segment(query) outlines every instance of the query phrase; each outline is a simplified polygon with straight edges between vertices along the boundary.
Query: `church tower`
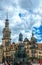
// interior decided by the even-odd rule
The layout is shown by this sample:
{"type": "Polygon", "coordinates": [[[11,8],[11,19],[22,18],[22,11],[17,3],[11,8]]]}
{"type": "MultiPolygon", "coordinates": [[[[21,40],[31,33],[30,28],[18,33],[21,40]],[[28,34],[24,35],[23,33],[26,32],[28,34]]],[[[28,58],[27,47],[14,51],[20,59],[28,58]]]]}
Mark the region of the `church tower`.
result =
{"type": "Polygon", "coordinates": [[[5,20],[5,26],[3,30],[3,34],[2,43],[3,46],[9,46],[7,45],[11,44],[11,31],[9,27],[9,23],[8,16],[7,17],[5,20]]]}
{"type": "Polygon", "coordinates": [[[19,41],[22,42],[23,40],[23,36],[21,32],[19,35],[19,41]]]}

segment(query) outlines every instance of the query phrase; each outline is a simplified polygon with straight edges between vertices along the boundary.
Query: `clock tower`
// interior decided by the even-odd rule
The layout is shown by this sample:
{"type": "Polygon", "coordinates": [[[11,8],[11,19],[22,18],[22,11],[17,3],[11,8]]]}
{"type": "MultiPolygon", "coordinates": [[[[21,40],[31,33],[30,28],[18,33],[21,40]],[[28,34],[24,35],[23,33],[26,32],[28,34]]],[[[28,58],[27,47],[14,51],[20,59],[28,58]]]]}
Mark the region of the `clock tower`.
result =
{"type": "Polygon", "coordinates": [[[8,16],[5,20],[5,26],[3,30],[3,36],[2,41],[2,45],[7,47],[10,43],[11,45],[11,31],[9,27],[9,23],[8,16]]]}

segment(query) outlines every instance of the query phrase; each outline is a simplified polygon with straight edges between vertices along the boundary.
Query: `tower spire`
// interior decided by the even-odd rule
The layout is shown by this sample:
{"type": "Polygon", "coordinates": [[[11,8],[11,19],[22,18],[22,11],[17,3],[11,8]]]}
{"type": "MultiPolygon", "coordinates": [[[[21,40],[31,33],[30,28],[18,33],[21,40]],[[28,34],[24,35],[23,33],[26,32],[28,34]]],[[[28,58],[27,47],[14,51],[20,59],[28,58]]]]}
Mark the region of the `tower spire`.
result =
{"type": "Polygon", "coordinates": [[[2,41],[4,41],[4,45],[2,42],[3,46],[8,46],[11,42],[11,31],[9,27],[9,22],[8,17],[8,13],[6,13],[5,25],[4,29],[3,30],[3,36],[2,41]]]}
{"type": "Polygon", "coordinates": [[[5,27],[8,27],[9,25],[8,13],[7,11],[6,13],[6,17],[5,22],[6,20],[5,25],[5,27]]]}
{"type": "Polygon", "coordinates": [[[23,42],[21,41],[23,41],[23,36],[21,32],[19,35],[19,41],[23,42]]]}
{"type": "Polygon", "coordinates": [[[8,21],[8,12],[6,12],[6,21],[8,21]]]}
{"type": "Polygon", "coordinates": [[[32,33],[31,40],[33,40],[34,36],[33,30],[32,33]]]}
{"type": "Polygon", "coordinates": [[[34,33],[32,31],[32,37],[34,37],[34,33]]]}

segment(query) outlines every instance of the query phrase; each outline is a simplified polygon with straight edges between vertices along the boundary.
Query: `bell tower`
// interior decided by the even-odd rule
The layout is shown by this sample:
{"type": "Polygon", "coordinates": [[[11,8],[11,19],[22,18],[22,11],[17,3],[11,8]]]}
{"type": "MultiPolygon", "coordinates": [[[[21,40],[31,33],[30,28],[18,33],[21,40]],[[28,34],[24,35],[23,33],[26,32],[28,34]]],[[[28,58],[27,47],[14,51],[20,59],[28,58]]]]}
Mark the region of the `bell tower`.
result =
{"type": "Polygon", "coordinates": [[[5,26],[3,30],[3,34],[2,43],[3,46],[9,46],[7,45],[11,44],[11,31],[9,27],[9,23],[8,16],[7,17],[5,20],[5,26]]]}

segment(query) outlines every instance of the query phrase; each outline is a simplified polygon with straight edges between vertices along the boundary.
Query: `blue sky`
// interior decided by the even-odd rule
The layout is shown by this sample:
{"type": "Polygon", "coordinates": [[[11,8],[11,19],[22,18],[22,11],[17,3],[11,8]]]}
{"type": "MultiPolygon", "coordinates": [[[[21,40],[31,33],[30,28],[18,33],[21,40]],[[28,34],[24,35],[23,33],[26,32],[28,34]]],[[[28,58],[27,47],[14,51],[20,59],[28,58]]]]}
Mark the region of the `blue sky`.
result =
{"type": "Polygon", "coordinates": [[[34,35],[36,38],[38,43],[42,43],[42,0],[0,0],[0,45],[2,42],[2,31],[4,27],[6,15],[8,11],[8,16],[11,30],[11,33],[12,43],[13,41],[16,42],[18,41],[18,38],[20,31],[23,35],[23,40],[26,36],[30,41],[30,39],[32,35],[32,30],[34,34],[34,35]]]}

